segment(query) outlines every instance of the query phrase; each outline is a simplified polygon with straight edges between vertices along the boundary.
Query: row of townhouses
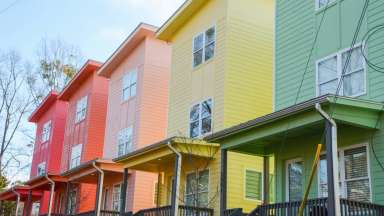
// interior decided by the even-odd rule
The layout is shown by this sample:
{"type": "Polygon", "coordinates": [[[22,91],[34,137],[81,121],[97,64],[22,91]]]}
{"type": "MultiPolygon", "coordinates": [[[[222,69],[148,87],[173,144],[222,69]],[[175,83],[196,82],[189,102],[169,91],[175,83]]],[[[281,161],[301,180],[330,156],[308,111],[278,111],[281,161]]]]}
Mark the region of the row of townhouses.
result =
{"type": "Polygon", "coordinates": [[[103,64],[89,59],[61,92],[51,92],[30,116],[29,121],[36,124],[36,137],[30,179],[22,185],[16,185],[0,194],[0,201],[16,201],[18,214],[27,216],[34,215],[62,216],[66,215],[113,216],[124,215],[145,216],[162,215],[179,216],[298,215],[301,210],[304,215],[384,215],[384,131],[382,127],[384,106],[384,75],[379,64],[384,61],[383,34],[380,27],[384,22],[384,5],[382,0],[308,0],[304,1],[270,0],[187,0],[160,28],[141,23],[103,64]]]}

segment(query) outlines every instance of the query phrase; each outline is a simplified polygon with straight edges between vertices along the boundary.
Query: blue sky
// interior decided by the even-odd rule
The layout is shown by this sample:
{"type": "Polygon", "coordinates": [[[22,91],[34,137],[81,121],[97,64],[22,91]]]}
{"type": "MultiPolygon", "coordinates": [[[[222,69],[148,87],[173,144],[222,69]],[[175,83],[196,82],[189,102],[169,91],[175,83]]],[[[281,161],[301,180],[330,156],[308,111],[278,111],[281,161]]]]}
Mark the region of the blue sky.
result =
{"type": "MultiPolygon", "coordinates": [[[[105,61],[140,22],[144,22],[158,26],[162,25],[169,17],[185,0],[0,0],[0,51],[15,50],[19,53],[24,60],[28,60],[32,62],[36,61],[36,53],[42,38],[53,39],[60,39],[67,43],[74,45],[80,48],[85,59],[93,59],[101,61],[105,61]],[[12,6],[4,12],[11,4],[12,6]]],[[[29,168],[20,172],[16,169],[9,169],[8,176],[12,176],[12,180],[27,180],[29,176],[29,168]]],[[[22,166],[29,164],[30,158],[22,159],[22,166]]],[[[30,127],[34,130],[33,124],[28,123],[25,118],[25,127],[30,127]]],[[[16,137],[17,143],[22,143],[22,137],[16,137]]]]}
{"type": "MultiPolygon", "coordinates": [[[[78,46],[81,50],[85,58],[89,58],[102,61],[106,60],[118,46],[136,26],[140,22],[145,22],[159,26],[182,4],[184,0],[16,0],[15,4],[5,12],[0,14],[0,50],[7,50],[12,49],[16,50],[25,58],[33,60],[39,43],[42,38],[55,39],[59,38],[68,43],[78,46]]],[[[0,11],[15,2],[15,0],[0,0],[0,11]]]]}

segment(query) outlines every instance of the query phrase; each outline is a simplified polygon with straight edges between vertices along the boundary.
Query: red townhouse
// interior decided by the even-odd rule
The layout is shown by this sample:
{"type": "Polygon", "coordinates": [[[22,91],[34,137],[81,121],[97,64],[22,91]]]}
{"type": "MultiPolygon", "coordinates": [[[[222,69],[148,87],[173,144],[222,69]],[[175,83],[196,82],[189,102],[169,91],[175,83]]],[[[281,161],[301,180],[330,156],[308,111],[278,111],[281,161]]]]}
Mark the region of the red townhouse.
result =
{"type": "Polygon", "coordinates": [[[18,185],[0,194],[0,200],[19,200],[17,209],[21,210],[19,203],[24,201],[23,215],[30,215],[33,207],[33,209],[39,209],[39,213],[40,215],[48,213],[48,209],[50,193],[50,189],[49,185],[45,185],[45,188],[42,183],[47,181],[47,176],[54,176],[54,178],[59,178],[61,162],[61,156],[68,103],[58,99],[58,92],[54,91],[51,91],[29,117],[28,121],[35,123],[36,127],[35,143],[34,147],[32,163],[30,173],[30,180],[23,186],[18,185]],[[37,184],[29,184],[31,183],[39,183],[37,184]]]}

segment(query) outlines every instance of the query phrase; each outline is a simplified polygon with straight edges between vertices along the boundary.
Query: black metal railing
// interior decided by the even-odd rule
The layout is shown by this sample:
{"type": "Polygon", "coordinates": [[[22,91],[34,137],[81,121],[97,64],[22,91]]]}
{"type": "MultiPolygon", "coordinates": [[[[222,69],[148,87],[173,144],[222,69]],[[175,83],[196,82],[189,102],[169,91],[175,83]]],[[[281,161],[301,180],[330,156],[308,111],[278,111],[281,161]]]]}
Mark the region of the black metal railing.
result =
{"type": "MultiPolygon", "coordinates": [[[[179,208],[179,216],[213,216],[213,209],[207,208],[196,207],[190,206],[186,206],[180,205],[179,208]]],[[[172,207],[170,206],[164,206],[162,207],[154,208],[139,210],[141,211],[136,212],[133,216],[170,216],[171,214],[172,207]]]]}
{"type": "Polygon", "coordinates": [[[232,209],[228,209],[224,210],[224,216],[245,216],[249,214],[243,213],[243,209],[239,208],[234,208],[232,209]]]}
{"type": "MultiPolygon", "coordinates": [[[[87,212],[80,213],[74,214],[70,214],[70,215],[58,213],[52,213],[51,216],[94,216],[96,215],[95,211],[89,211],[87,212]]],[[[105,210],[101,210],[100,212],[100,216],[120,216],[120,212],[119,211],[105,210]]],[[[127,212],[122,215],[124,216],[131,216],[132,214],[131,212],[127,212]]],[[[47,216],[47,214],[42,214],[44,215],[39,215],[42,216],[47,216]]]]}
{"type": "MultiPolygon", "coordinates": [[[[340,199],[341,212],[341,216],[384,216],[384,206],[375,204],[356,201],[349,200],[345,199],[340,199]]],[[[297,216],[301,202],[302,201],[296,201],[294,202],[288,202],[263,205],[260,206],[250,213],[249,216],[297,216]]],[[[307,201],[303,211],[304,216],[328,216],[328,198],[319,198],[317,199],[311,199],[307,201]]]]}

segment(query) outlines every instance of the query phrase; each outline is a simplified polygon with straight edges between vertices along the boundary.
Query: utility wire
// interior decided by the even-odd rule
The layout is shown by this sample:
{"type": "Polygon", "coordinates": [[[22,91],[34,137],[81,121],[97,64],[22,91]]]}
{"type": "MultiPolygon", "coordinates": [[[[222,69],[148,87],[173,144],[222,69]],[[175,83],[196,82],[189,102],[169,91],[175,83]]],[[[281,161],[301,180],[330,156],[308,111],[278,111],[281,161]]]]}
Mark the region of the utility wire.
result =
{"type": "Polygon", "coordinates": [[[0,15],[4,13],[10,9],[22,0],[16,0],[10,4],[6,7],[0,10],[0,15]]]}

